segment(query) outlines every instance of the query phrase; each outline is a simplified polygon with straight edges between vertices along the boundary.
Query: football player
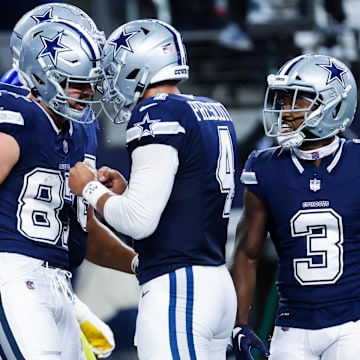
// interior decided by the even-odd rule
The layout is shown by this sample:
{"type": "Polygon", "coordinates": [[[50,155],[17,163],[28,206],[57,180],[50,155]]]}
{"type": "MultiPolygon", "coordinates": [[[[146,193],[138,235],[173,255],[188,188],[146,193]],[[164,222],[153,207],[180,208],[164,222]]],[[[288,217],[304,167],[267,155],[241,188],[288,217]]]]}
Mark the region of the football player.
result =
{"type": "MultiPolygon", "coordinates": [[[[6,72],[0,80],[0,90],[6,90],[27,96],[29,92],[28,88],[21,86],[17,72],[22,38],[30,28],[44,21],[61,20],[61,19],[75,21],[77,24],[90,33],[93,38],[98,42],[100,47],[105,43],[105,36],[103,32],[99,30],[93,20],[81,9],[73,5],[62,3],[47,3],[38,6],[25,13],[18,21],[15,26],[11,35],[10,42],[10,46],[13,62],[13,67],[6,72]],[[6,84],[14,85],[19,87],[10,87],[6,84]]],[[[87,359],[95,359],[93,352],[100,358],[108,357],[115,348],[114,336],[108,325],[103,322],[84,304],[75,295],[75,311],[78,319],[81,319],[80,326],[85,335],[81,337],[83,344],[83,349],[89,348],[90,350],[86,352],[87,359]],[[90,340],[90,344],[86,343],[90,340]]],[[[77,259],[77,254],[83,254],[83,250],[75,249],[69,252],[71,268],[76,267],[82,260],[82,255],[77,259]]],[[[77,239],[71,239],[69,245],[78,242],[77,239]]]]}
{"type": "Polygon", "coordinates": [[[359,284],[360,264],[357,257],[360,253],[360,224],[357,217],[360,212],[359,178],[360,140],[346,140],[340,135],[352,124],[357,102],[357,85],[350,69],[342,62],[326,55],[306,54],[292,59],[285,63],[276,74],[269,75],[264,110],[264,126],[266,135],[278,140],[279,146],[254,152],[249,156],[242,173],[241,180],[245,186],[243,211],[237,227],[236,241],[231,270],[238,297],[237,325],[234,332],[234,345],[239,359],[252,359],[249,348],[258,344],[258,338],[247,324],[256,285],[256,267],[267,232],[274,243],[279,259],[277,282],[279,300],[274,332],[270,344],[270,360],[349,360],[358,358],[360,351],[360,288],[359,284]]]}
{"type": "MultiPolygon", "coordinates": [[[[20,47],[18,69],[22,81],[30,90],[23,94],[15,91],[1,90],[0,157],[0,198],[3,205],[0,210],[0,231],[2,240],[0,246],[1,267],[0,312],[2,331],[0,337],[1,350],[3,358],[27,359],[40,357],[44,359],[82,359],[83,355],[73,303],[75,298],[70,285],[71,269],[83,260],[86,250],[86,228],[94,228],[89,234],[90,251],[86,254],[94,261],[94,245],[101,232],[107,242],[111,238],[110,231],[101,227],[89,211],[89,221],[86,220],[87,205],[69,191],[67,181],[69,168],[76,162],[84,159],[95,164],[98,125],[91,110],[95,86],[103,79],[100,63],[101,52],[98,44],[88,32],[72,22],[64,20],[42,22],[33,27],[25,34],[20,47]],[[76,255],[69,258],[69,253],[76,255]]],[[[118,260],[117,269],[132,272],[130,265],[135,252],[123,246],[124,262],[118,260]]],[[[81,328],[90,328],[94,321],[83,308],[82,317],[77,313],[81,328]]],[[[113,346],[109,333],[102,337],[110,341],[98,351],[100,356],[110,354],[113,346]]],[[[108,254],[104,253],[96,261],[99,265],[110,264],[108,254]]],[[[94,327],[106,332],[107,328],[95,323],[94,327]]],[[[75,301],[75,307],[82,303],[75,301]]]]}
{"type": "Polygon", "coordinates": [[[180,33],[168,24],[154,19],[132,21],[116,29],[109,37],[104,47],[105,97],[114,103],[113,122],[128,121],[126,133],[127,145],[132,163],[128,187],[122,196],[112,192],[100,182],[109,179],[115,181],[118,175],[107,169],[100,171],[98,179],[96,170],[84,162],[79,162],[70,172],[69,184],[74,193],[84,196],[105,218],[115,229],[132,237],[135,250],[139,253],[139,280],[142,290],[136,327],[135,341],[140,359],[225,359],[227,345],[235,320],[236,300],[234,288],[225,263],[225,246],[227,238],[227,228],[234,191],[235,155],[236,137],[233,122],[226,108],[216,100],[198,96],[181,94],[178,84],[189,77],[186,52],[180,33]]]}

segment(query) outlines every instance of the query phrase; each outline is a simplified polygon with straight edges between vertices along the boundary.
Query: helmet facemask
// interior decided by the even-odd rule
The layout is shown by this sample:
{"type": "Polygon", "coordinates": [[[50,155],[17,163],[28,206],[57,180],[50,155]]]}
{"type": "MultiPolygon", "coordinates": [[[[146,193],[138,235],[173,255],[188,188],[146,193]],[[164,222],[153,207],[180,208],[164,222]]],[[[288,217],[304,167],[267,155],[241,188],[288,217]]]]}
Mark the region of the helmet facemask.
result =
{"type": "MultiPolygon", "coordinates": [[[[104,76],[103,93],[103,110],[105,113],[114,123],[119,124],[129,121],[132,111],[136,104],[143,94],[145,90],[145,82],[149,72],[146,65],[143,72],[142,77],[138,82],[133,95],[132,99],[127,98],[122,94],[117,85],[118,81],[122,81],[119,78],[121,70],[125,63],[124,61],[120,61],[120,63],[112,62],[108,64],[104,70],[105,74],[104,76]]],[[[132,71],[131,76],[127,76],[127,80],[136,82],[137,75],[141,71],[132,71]]],[[[123,53],[124,57],[126,57],[127,53],[123,53]]]]}
{"type": "Polygon", "coordinates": [[[263,113],[265,133],[270,137],[276,137],[281,146],[286,147],[300,146],[304,139],[313,138],[306,135],[308,129],[311,134],[311,128],[317,126],[320,120],[320,112],[318,108],[322,106],[319,94],[313,89],[303,89],[299,87],[288,86],[288,87],[277,88],[269,87],[266,93],[263,113]],[[303,123],[294,130],[288,131],[287,123],[303,118],[303,123]],[[303,106],[299,107],[299,99],[307,100],[305,105],[302,101],[303,106]],[[291,105],[284,108],[284,99],[288,99],[287,103],[291,105]],[[287,119],[286,114],[292,113],[293,119],[287,119]]]}
{"type": "Polygon", "coordinates": [[[103,82],[103,77],[101,72],[97,75],[84,79],[71,77],[69,76],[64,79],[60,83],[55,80],[60,78],[55,71],[53,74],[48,74],[48,79],[57,89],[56,95],[50,100],[48,106],[56,113],[72,121],[79,122],[84,124],[93,122],[100,114],[102,109],[100,96],[96,96],[96,92],[99,86],[103,82]],[[71,88],[77,87],[77,83],[79,87],[84,86],[90,86],[93,93],[92,97],[80,98],[71,97],[71,88]],[[75,106],[80,104],[84,109],[76,109],[75,106]]]}

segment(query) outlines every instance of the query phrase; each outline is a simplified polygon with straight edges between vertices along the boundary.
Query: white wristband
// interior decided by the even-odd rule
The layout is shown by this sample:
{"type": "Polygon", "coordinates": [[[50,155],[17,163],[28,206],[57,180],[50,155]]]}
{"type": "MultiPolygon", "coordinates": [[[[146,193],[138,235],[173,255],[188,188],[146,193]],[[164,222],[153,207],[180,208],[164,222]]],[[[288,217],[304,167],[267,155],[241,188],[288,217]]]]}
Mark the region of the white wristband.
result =
{"type": "Polygon", "coordinates": [[[139,263],[139,258],[138,254],[134,256],[131,262],[131,267],[132,271],[135,275],[139,275],[138,269],[139,263]]]}
{"type": "Polygon", "coordinates": [[[84,188],[82,192],[82,195],[90,204],[92,206],[96,209],[96,205],[99,199],[106,193],[110,192],[111,191],[99,182],[97,181],[90,181],[84,188]]]}

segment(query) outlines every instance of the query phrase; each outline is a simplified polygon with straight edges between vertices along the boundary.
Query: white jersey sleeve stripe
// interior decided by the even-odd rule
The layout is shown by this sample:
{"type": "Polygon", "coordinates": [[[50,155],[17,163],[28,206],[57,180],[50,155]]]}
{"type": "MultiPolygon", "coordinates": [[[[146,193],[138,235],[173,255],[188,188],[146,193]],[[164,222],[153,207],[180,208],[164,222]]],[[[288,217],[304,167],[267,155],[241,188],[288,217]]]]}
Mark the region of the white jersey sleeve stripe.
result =
{"type": "Polygon", "coordinates": [[[0,123],[6,123],[18,125],[24,125],[24,121],[23,117],[21,113],[7,110],[1,110],[0,113],[0,123]]]}
{"type": "Polygon", "coordinates": [[[240,179],[243,184],[248,185],[254,185],[258,184],[258,183],[255,172],[246,171],[244,170],[241,175],[241,177],[240,179]]]}
{"type": "Polygon", "coordinates": [[[150,127],[150,129],[144,129],[140,126],[134,126],[127,130],[126,135],[126,139],[127,143],[145,136],[167,135],[183,133],[185,134],[185,129],[177,122],[154,122],[150,127]]]}

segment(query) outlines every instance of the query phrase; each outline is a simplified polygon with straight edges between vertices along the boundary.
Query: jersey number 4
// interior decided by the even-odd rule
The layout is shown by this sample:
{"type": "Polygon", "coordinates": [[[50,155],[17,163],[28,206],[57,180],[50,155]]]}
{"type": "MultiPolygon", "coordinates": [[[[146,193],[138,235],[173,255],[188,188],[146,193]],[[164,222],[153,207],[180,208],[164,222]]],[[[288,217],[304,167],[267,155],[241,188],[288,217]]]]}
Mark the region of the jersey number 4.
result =
{"type": "Polygon", "coordinates": [[[224,219],[225,218],[229,217],[231,208],[232,201],[235,193],[235,179],[234,156],[234,150],[231,136],[228,127],[224,126],[218,126],[219,148],[219,154],[217,163],[216,176],[218,182],[220,186],[221,193],[227,194],[224,206],[223,215],[224,219]]]}

